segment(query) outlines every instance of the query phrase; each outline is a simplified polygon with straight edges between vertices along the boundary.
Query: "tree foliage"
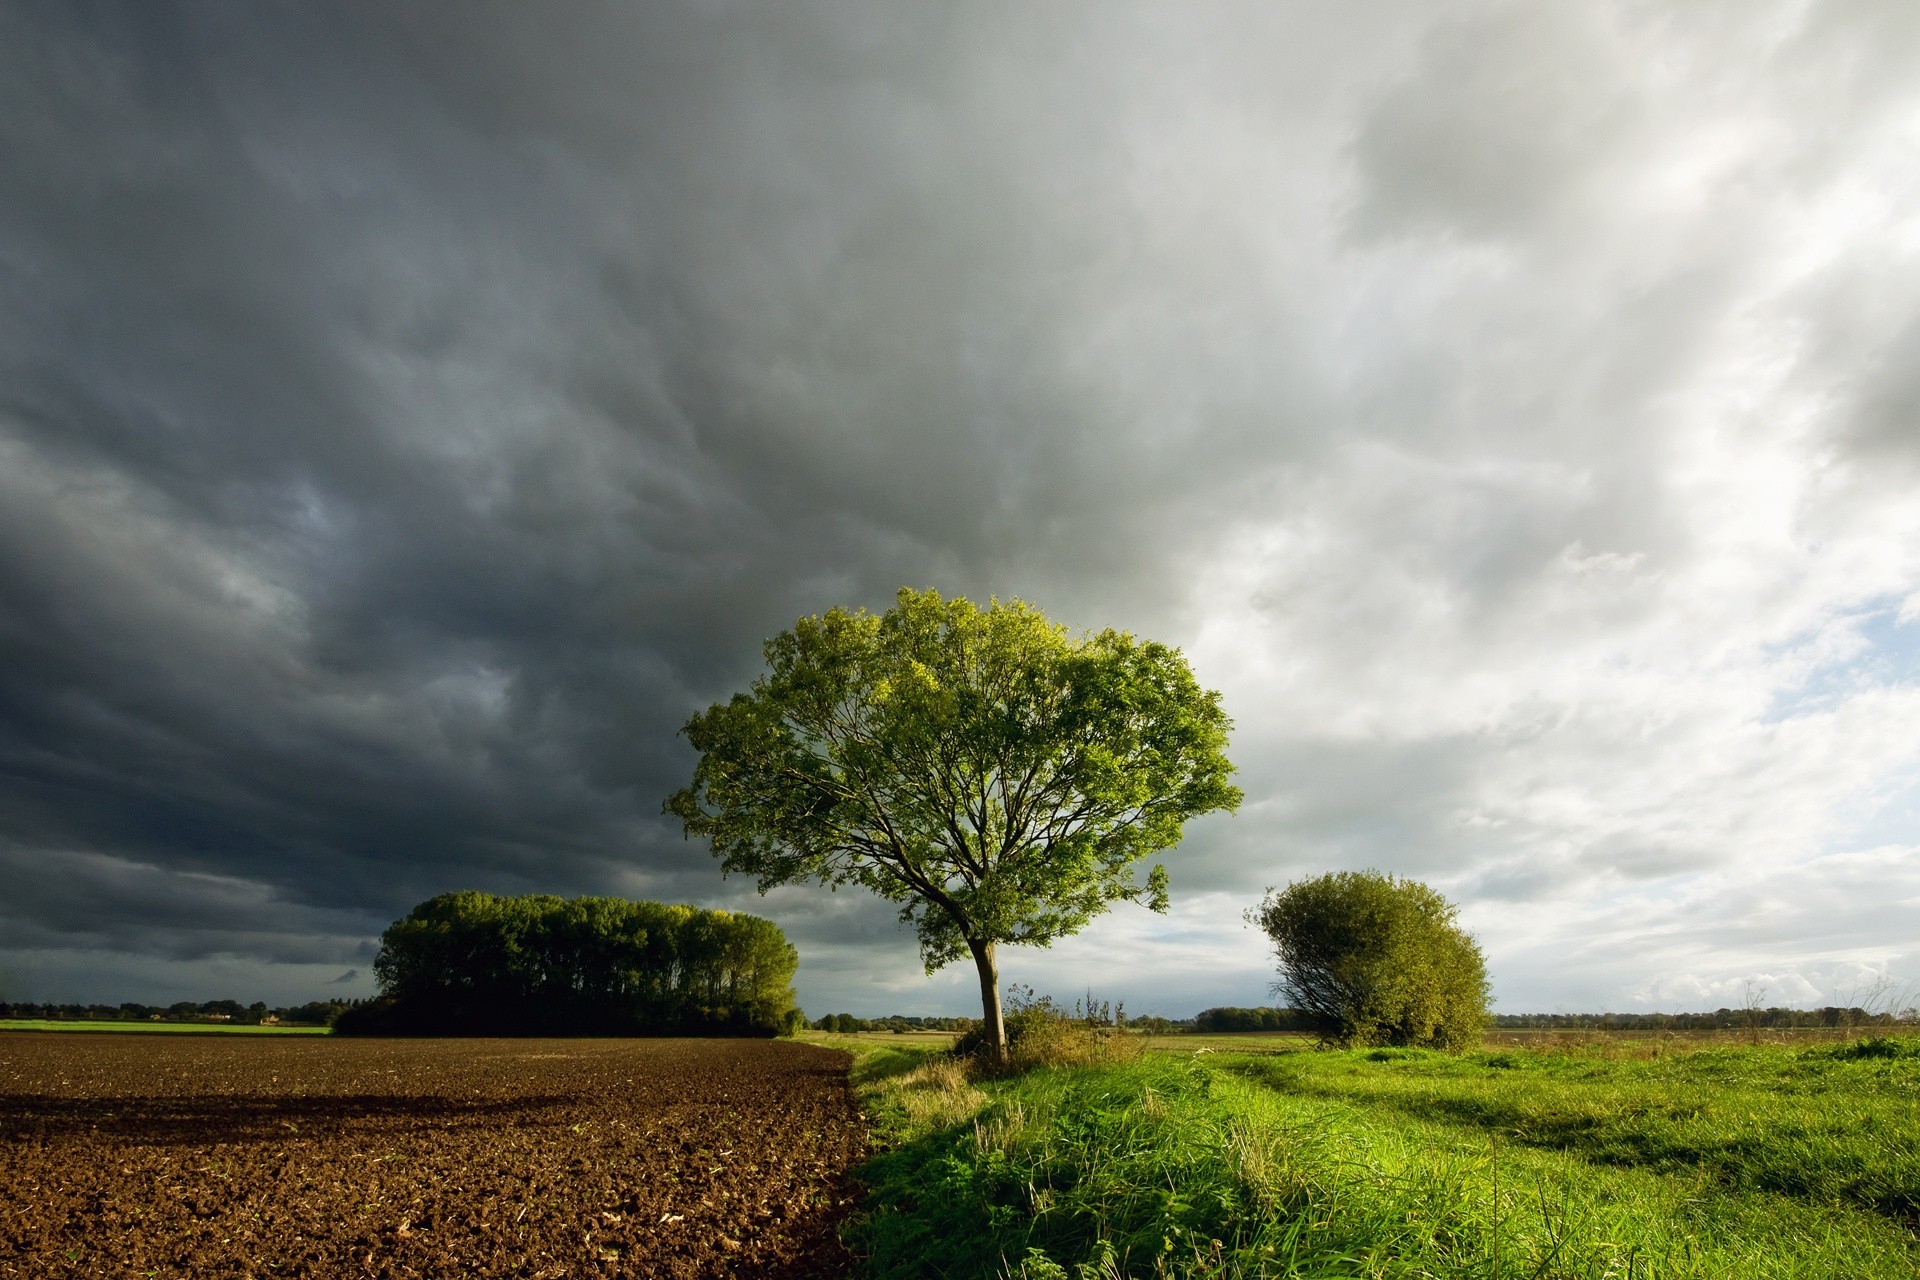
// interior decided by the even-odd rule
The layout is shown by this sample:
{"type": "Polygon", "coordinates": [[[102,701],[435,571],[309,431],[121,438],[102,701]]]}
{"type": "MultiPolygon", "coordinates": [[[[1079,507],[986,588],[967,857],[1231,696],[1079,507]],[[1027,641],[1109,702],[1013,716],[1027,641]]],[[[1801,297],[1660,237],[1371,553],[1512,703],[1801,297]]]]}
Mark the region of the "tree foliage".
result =
{"type": "Polygon", "coordinates": [[[1214,1007],[1200,1011],[1192,1021],[1193,1031],[1209,1033],[1262,1032],[1289,1032],[1315,1030],[1317,1021],[1311,1016],[1290,1008],[1271,1008],[1214,1007]]]}
{"type": "Polygon", "coordinates": [[[337,1025],[343,1031],[515,1034],[715,1032],[774,1034],[788,1024],[797,954],[773,922],[746,914],[615,898],[502,897],[470,891],[441,895],[420,904],[385,931],[374,969],[385,999],[345,1014],[337,1025]]]}
{"type": "Polygon", "coordinates": [[[803,619],[765,644],[767,671],[749,690],[690,718],[683,732],[701,755],[692,783],[665,803],[690,834],[709,837],[727,872],[754,875],[762,888],[805,879],[864,888],[901,905],[900,919],[915,926],[928,972],[969,954],[979,970],[990,1043],[1004,1046],[994,949],[997,944],[1043,945],[1076,931],[1120,899],[1165,909],[1165,871],[1157,865],[1141,884],[1134,864],[1177,843],[1186,819],[1240,802],[1223,749],[1230,724],[1215,693],[1201,689],[1178,650],[1110,630],[1078,639],[1019,601],[979,608],[965,599],[905,589],[885,615],[839,609],[803,619]]]}
{"type": "Polygon", "coordinates": [[[1458,1049],[1478,1041],[1487,1017],[1487,984],[1483,957],[1476,942],[1455,924],[1457,908],[1425,884],[1374,872],[1339,872],[1297,882],[1269,894],[1249,916],[1272,939],[1281,972],[1276,989],[1296,1009],[1308,1014],[1324,1041],[1341,1045],[1413,1045],[1458,1049]]]}

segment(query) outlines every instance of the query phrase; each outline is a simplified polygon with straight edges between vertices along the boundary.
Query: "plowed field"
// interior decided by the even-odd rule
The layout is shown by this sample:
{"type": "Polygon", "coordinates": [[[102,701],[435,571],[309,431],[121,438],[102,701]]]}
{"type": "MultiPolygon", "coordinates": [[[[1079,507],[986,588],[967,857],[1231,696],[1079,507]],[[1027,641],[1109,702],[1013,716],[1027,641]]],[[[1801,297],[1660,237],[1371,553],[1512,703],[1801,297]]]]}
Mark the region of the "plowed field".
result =
{"type": "Polygon", "coordinates": [[[0,1276],[498,1276],[833,1276],[848,1264],[835,1230],[848,1205],[847,1168],[863,1154],[863,1126],[845,1083],[845,1054],[791,1042],[727,1040],[373,1040],[0,1033],[0,1276]]]}

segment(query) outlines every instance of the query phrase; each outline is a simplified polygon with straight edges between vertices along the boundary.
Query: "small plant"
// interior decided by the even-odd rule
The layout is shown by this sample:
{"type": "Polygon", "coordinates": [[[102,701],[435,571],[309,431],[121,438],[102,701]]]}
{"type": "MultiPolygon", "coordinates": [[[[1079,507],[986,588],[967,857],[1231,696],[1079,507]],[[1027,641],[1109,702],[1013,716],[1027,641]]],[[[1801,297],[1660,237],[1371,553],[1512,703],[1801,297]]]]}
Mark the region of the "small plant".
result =
{"type": "Polygon", "coordinates": [[[1852,1043],[1839,1046],[1829,1052],[1832,1057],[1845,1060],[1920,1058],[1920,1039],[1875,1036],[1864,1038],[1852,1043]]]}
{"type": "Polygon", "coordinates": [[[954,1046],[955,1055],[968,1061],[975,1076],[1014,1075],[1039,1067],[1086,1066],[1130,1060],[1144,1049],[1142,1039],[1123,1030],[1117,1021],[1125,1016],[1123,1004],[1117,1015],[1106,1002],[1095,1002],[1090,993],[1070,1011],[1047,995],[1038,995],[1026,984],[1012,984],[1007,991],[1005,1024],[1008,1044],[1004,1058],[994,1060],[983,1028],[963,1034],[954,1046]]]}
{"type": "Polygon", "coordinates": [[[929,1059],[891,1084],[890,1094],[908,1125],[915,1129],[938,1129],[962,1123],[975,1114],[986,1103],[986,1096],[971,1085],[965,1062],[945,1055],[929,1059]]]}

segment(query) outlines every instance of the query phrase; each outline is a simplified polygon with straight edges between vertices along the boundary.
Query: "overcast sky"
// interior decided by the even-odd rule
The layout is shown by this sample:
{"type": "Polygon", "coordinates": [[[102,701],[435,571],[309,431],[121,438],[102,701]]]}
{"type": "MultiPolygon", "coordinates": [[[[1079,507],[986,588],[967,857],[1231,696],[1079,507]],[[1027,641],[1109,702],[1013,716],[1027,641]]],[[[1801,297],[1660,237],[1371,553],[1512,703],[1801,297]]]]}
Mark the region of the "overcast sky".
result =
{"type": "Polygon", "coordinates": [[[0,995],[41,1000],[301,999],[369,993],[376,936],[417,900],[447,890],[616,894],[746,908],[777,919],[801,949],[800,999],[811,1012],[964,1012],[978,1001],[969,971],[925,977],[889,906],[808,886],[757,897],[658,812],[694,763],[677,727],[757,674],[764,638],[830,605],[884,607],[902,585],[1024,599],[1078,630],[1116,626],[1178,645],[1232,714],[1243,809],[1197,822],[1170,856],[1171,915],[1124,906],[1072,941],[1004,957],[1008,979],[1166,1014],[1269,1001],[1265,941],[1240,919],[1267,886],[1341,867],[1416,875],[1452,896],[1486,950],[1499,1010],[1676,1009],[1843,998],[1883,975],[1920,979],[1920,78],[1920,6],[1874,2],[1100,4],[8,5],[0,8],[0,995]]]}

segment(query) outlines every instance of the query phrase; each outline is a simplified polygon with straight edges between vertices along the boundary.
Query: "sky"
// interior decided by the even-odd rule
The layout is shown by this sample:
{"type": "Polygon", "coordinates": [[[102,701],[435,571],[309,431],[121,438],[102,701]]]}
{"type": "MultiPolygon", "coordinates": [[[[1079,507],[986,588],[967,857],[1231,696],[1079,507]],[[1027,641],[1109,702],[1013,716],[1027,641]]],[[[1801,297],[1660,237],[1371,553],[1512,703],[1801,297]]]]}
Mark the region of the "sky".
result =
{"type": "Polygon", "coordinates": [[[1005,979],[1166,1015],[1272,1002],[1273,959],[1243,915],[1271,886],[1341,868],[1419,877],[1449,896],[1486,953],[1497,1011],[1709,1009],[1745,1001],[1821,1006],[1920,972],[1920,8],[1858,0],[1221,3],[150,4],[0,6],[0,997],[62,1001],[364,997],[380,930],[425,897],[454,889],[633,896],[749,910],[776,920],[800,949],[799,1000],[810,1011],[964,1013],[979,1000],[970,970],[926,974],[889,905],[804,884],[758,895],[659,812],[695,761],[678,727],[755,678],[765,638],[833,605],[884,609],[902,586],[1027,601],[1077,632],[1116,627],[1178,646],[1231,716],[1241,810],[1196,820],[1166,858],[1174,902],[1164,917],[1124,904],[1072,940],[1003,954],[1005,979]]]}

